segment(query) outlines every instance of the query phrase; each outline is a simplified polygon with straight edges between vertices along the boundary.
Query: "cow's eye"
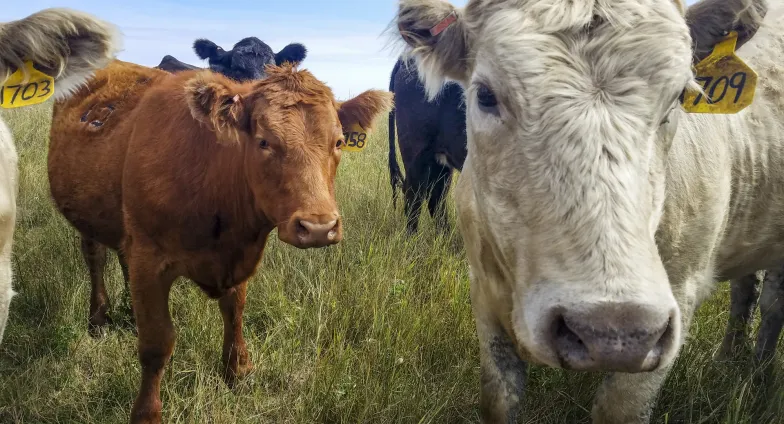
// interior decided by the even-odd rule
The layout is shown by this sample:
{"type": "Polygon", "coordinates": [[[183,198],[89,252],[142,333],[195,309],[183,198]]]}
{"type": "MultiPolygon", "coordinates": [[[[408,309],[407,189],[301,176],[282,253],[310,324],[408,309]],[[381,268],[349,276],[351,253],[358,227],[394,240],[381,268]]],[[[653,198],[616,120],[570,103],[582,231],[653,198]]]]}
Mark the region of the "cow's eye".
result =
{"type": "Polygon", "coordinates": [[[342,148],[345,143],[344,143],[343,139],[338,139],[336,142],[335,147],[339,149],[342,148]]]}
{"type": "Polygon", "coordinates": [[[269,147],[269,144],[267,140],[263,139],[261,141],[260,139],[259,146],[260,148],[265,149],[269,147]]]}
{"type": "Polygon", "coordinates": [[[498,114],[498,104],[496,96],[490,88],[483,84],[479,84],[476,91],[477,101],[479,108],[483,111],[487,113],[498,114]]]}

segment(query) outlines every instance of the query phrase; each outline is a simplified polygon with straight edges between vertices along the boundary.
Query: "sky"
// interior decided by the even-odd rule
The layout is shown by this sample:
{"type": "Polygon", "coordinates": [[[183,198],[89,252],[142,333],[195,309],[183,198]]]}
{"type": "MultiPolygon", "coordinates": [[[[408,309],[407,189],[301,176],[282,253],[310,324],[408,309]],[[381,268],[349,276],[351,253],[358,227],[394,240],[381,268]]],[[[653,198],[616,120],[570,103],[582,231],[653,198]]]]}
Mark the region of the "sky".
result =
{"type": "MultiPolygon", "coordinates": [[[[389,79],[398,51],[389,45],[389,38],[384,32],[394,16],[398,0],[236,0],[226,1],[204,0],[134,0],[130,2],[114,0],[37,0],[5,1],[0,13],[0,22],[20,19],[43,8],[54,7],[69,7],[91,13],[117,25],[124,36],[123,49],[118,55],[119,59],[148,66],[156,66],[165,55],[169,54],[184,62],[203,67],[208,65],[196,56],[191,46],[196,38],[208,38],[227,50],[244,37],[255,36],[268,44],[275,52],[292,42],[304,43],[309,53],[300,67],[310,70],[315,76],[329,85],[339,99],[346,99],[368,89],[388,89],[389,79]]],[[[452,0],[456,6],[463,6],[468,0],[452,0]]],[[[687,0],[688,5],[697,0],[687,0]]]]}

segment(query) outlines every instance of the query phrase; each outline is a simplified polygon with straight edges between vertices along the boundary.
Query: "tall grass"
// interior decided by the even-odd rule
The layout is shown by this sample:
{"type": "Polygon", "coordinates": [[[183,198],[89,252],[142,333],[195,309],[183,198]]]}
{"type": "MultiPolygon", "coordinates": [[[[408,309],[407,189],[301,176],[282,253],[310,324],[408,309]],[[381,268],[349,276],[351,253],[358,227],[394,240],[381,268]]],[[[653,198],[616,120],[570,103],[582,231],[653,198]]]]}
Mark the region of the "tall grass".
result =
{"type": "MultiPolygon", "coordinates": [[[[165,422],[190,423],[453,423],[478,421],[478,350],[469,299],[467,267],[459,234],[438,237],[426,212],[419,236],[405,237],[402,210],[392,210],[386,163],[387,129],[382,122],[364,153],[344,153],[337,181],[339,203],[345,220],[345,238],[341,244],[325,249],[301,251],[271,238],[260,270],[249,286],[244,329],[256,371],[232,391],[222,382],[220,356],[222,325],[218,305],[185,280],[174,286],[171,308],[178,335],[174,356],[165,374],[162,390],[165,422]]],[[[140,377],[133,332],[120,325],[111,327],[106,338],[94,339],[87,335],[89,280],[74,231],[55,210],[49,197],[46,158],[51,105],[2,112],[14,132],[20,156],[20,199],[14,250],[15,287],[19,294],[12,303],[10,323],[0,350],[0,423],[127,423],[140,377]]],[[[655,409],[654,423],[784,423],[784,372],[780,355],[775,362],[776,379],[767,386],[755,384],[747,361],[720,364],[710,359],[721,340],[728,312],[728,289],[725,283],[699,312],[691,339],[678,360],[655,409]]],[[[523,423],[589,422],[591,399],[602,376],[535,367],[530,370],[523,423]]],[[[115,319],[125,313],[119,305],[124,290],[120,270],[112,255],[107,275],[115,319]]]]}

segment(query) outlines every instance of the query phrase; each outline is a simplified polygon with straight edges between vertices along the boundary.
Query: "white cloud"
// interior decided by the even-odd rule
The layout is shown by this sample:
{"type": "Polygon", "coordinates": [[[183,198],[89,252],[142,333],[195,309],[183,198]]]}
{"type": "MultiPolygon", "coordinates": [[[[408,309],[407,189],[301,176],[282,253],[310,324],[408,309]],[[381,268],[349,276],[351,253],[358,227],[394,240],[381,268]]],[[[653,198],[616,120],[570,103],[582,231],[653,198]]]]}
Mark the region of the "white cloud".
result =
{"type": "Polygon", "coordinates": [[[343,99],[367,89],[384,89],[388,87],[390,73],[396,59],[394,53],[384,48],[388,39],[382,33],[388,23],[336,18],[332,16],[321,18],[304,18],[295,14],[284,14],[259,11],[260,5],[252,13],[246,14],[236,8],[206,7],[141,0],[125,5],[119,2],[109,5],[103,0],[62,1],[55,5],[46,0],[30,0],[23,3],[17,3],[3,11],[1,21],[21,18],[46,7],[59,6],[72,7],[92,13],[118,26],[124,36],[124,50],[118,55],[119,59],[148,66],[156,66],[167,53],[192,65],[205,67],[207,63],[197,58],[191,46],[196,38],[208,38],[227,49],[242,38],[254,35],[267,43],[276,51],[293,42],[300,42],[308,48],[308,55],[301,67],[306,68],[332,88],[337,97],[343,99]]]}

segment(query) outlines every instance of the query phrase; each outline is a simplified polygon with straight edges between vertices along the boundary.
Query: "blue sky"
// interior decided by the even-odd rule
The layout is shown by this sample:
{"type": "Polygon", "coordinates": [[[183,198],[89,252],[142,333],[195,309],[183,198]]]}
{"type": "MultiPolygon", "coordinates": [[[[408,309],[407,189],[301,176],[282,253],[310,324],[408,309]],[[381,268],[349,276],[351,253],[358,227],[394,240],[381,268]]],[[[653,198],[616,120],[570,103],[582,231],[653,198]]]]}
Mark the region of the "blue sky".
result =
{"type": "MultiPolygon", "coordinates": [[[[134,0],[130,2],[99,0],[35,0],[5,1],[0,13],[0,22],[18,19],[47,7],[70,7],[92,13],[119,26],[124,36],[124,49],[119,55],[120,59],[150,66],[156,66],[164,55],[170,54],[185,62],[199,66],[207,66],[193,53],[192,44],[196,38],[209,38],[227,49],[244,37],[255,36],[267,42],[276,52],[292,41],[303,43],[308,49],[308,56],[302,65],[331,87],[338,98],[347,98],[370,88],[387,89],[391,70],[396,58],[395,51],[388,47],[388,38],[382,33],[393,17],[397,6],[397,0],[234,0],[230,1],[200,0],[134,0]]],[[[463,6],[468,0],[453,0],[453,4],[463,6]]],[[[690,4],[697,0],[686,0],[690,4]]]]}

